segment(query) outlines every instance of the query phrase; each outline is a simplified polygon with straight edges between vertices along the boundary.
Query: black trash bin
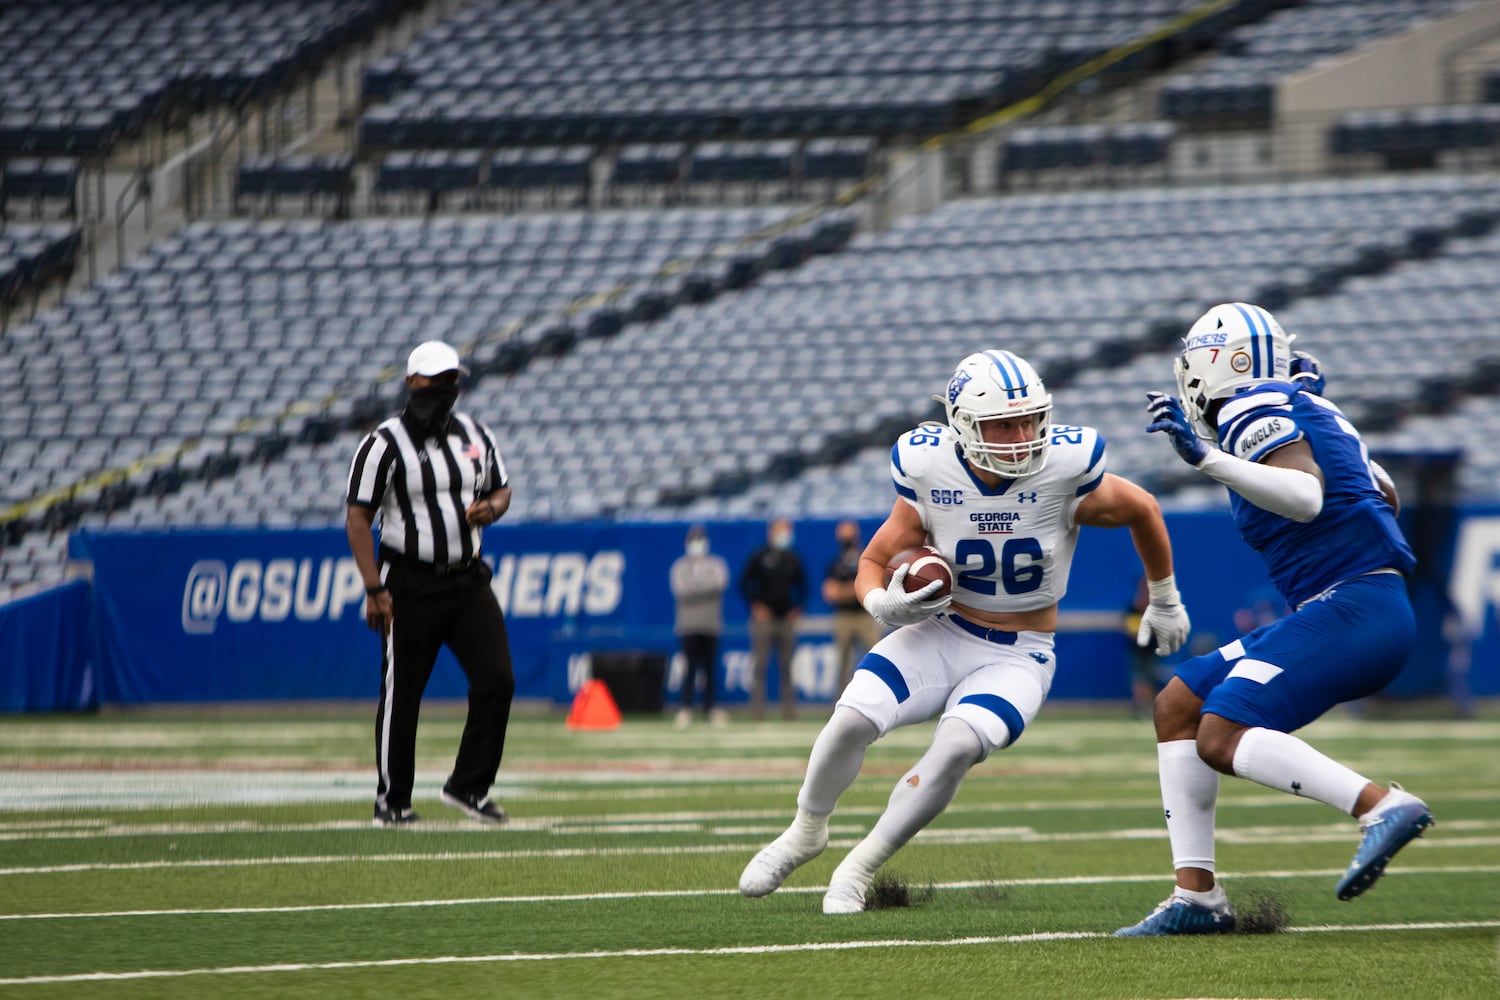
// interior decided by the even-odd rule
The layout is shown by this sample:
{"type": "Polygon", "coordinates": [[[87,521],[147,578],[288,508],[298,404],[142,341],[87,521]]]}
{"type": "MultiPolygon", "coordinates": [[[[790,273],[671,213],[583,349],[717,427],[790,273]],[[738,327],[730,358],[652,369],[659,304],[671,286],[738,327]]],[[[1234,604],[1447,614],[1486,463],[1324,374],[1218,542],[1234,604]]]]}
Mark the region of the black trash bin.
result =
{"type": "Polygon", "coordinates": [[[645,651],[609,651],[591,653],[592,674],[594,678],[605,682],[621,714],[661,714],[663,709],[665,681],[668,662],[667,654],[645,651]]]}

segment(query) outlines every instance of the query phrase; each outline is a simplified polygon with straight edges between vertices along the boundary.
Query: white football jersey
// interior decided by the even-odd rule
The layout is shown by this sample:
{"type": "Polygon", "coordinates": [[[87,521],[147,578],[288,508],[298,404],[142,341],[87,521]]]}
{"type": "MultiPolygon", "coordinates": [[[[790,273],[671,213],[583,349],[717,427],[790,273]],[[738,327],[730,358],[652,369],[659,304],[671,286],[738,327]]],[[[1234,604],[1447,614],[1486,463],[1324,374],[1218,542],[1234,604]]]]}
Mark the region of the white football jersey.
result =
{"type": "Polygon", "coordinates": [[[892,471],[896,492],[917,511],[933,545],[946,555],[955,568],[954,602],[990,612],[1020,612],[1050,607],[1064,596],[1078,531],[1073,515],[1079,502],[1101,483],[1105,470],[1105,439],[1092,428],[1052,424],[1047,463],[1040,473],[988,487],[975,475],[960,453],[957,436],[948,425],[924,424],[902,435],[892,449],[892,471]]]}

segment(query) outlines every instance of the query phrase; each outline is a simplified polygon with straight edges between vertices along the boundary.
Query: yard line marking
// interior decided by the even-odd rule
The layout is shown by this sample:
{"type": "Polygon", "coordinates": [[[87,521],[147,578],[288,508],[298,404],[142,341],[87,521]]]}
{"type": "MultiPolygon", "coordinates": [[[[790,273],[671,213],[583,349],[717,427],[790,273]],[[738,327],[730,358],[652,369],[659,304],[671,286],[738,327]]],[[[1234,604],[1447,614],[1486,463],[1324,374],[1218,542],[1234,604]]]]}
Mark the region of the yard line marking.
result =
{"type": "MultiPolygon", "coordinates": [[[[786,809],[764,809],[585,815],[511,818],[508,831],[562,835],[593,834],[646,834],[668,832],[707,832],[719,837],[776,836],[784,826],[724,825],[727,820],[785,819],[786,809]]],[[[268,823],[252,820],[131,824],[102,819],[51,823],[0,824],[0,841],[49,841],[127,837],[215,835],[219,834],[364,831],[371,828],[365,819],[345,819],[298,823],[268,823]]],[[[964,827],[924,831],[922,836],[956,842],[1003,836],[1024,836],[1040,840],[1137,839],[1165,834],[1161,827],[1108,831],[1041,834],[1028,826],[964,827]]],[[[1221,829],[1221,840],[1238,843],[1268,843],[1348,840],[1354,834],[1348,821],[1307,825],[1266,825],[1221,829]]],[[[419,829],[402,833],[471,832],[493,836],[494,829],[459,818],[422,821],[419,829]]],[[[1009,807],[954,806],[943,815],[954,818],[1026,811],[1031,808],[1048,811],[1047,806],[1018,805],[1009,807]]],[[[1500,820],[1456,819],[1442,822],[1444,833],[1500,831],[1500,820]]],[[[883,804],[839,809],[840,819],[878,816],[884,811],[883,804]]],[[[864,827],[843,823],[842,832],[865,832],[864,827]]],[[[1283,795],[1271,801],[1287,801],[1283,795]]]]}
{"type": "MultiPolygon", "coordinates": [[[[513,850],[439,851],[430,853],[344,854],[193,859],[169,859],[129,862],[82,862],[53,865],[0,868],[0,877],[103,871],[135,871],[183,868],[230,868],[256,866],[484,860],[558,859],[720,854],[752,851],[763,845],[759,837],[755,841],[698,845],[622,845],[617,847],[517,849],[513,850]]],[[[972,828],[923,830],[912,842],[929,846],[958,844],[1021,843],[1033,844],[1164,839],[1165,832],[1155,827],[1091,833],[1039,833],[1028,827],[998,827],[979,831],[972,828]]],[[[1322,835],[1306,832],[1296,835],[1261,839],[1235,838],[1237,844],[1353,841],[1352,833],[1322,835]]],[[[1437,836],[1423,839],[1423,849],[1500,846],[1500,837],[1452,838],[1437,836]]],[[[850,848],[860,841],[857,837],[830,838],[829,848],[850,848]]],[[[424,830],[400,831],[401,838],[422,837],[424,830]]],[[[424,831],[428,835],[452,829],[424,831]]],[[[486,836],[496,836],[493,830],[484,830],[486,836]]]]}
{"type": "MultiPolygon", "coordinates": [[[[703,957],[923,947],[940,948],[1105,939],[1113,936],[1106,932],[1058,932],[981,936],[939,940],[905,939],[869,940],[707,948],[668,948],[597,950],[578,952],[497,954],[476,956],[441,956],[313,963],[284,963],[255,966],[231,966],[173,970],[152,969],[123,972],[100,972],[6,978],[0,979],[0,985],[20,985],[177,978],[195,976],[343,970],[410,966],[609,959],[647,957],[703,957]]],[[[1500,921],[1458,921],[1449,922],[1367,925],[1325,925],[1303,928],[1288,928],[1293,933],[1327,933],[1408,930],[1500,929],[1500,921]]]]}
{"type": "MultiPolygon", "coordinates": [[[[209,908],[189,908],[41,913],[0,914],[0,921],[126,918],[161,916],[205,916],[357,911],[362,910],[565,902],[586,902],[627,899],[690,898],[739,895],[737,888],[598,892],[376,902],[209,908]]],[[[1165,878],[1159,873],[1146,874],[1044,877],[1014,879],[968,880],[932,884],[931,888],[940,891],[1030,886],[1071,887],[1158,882],[1165,878]]],[[[1220,873],[1224,879],[1282,879],[1334,877],[1343,873],[1342,869],[1319,870],[1276,870],[1220,873]]],[[[1406,868],[1386,875],[1461,874],[1500,874],[1499,866],[1437,866],[1406,868]]],[[[783,887],[777,891],[787,894],[824,893],[826,886],[783,887]]]]}

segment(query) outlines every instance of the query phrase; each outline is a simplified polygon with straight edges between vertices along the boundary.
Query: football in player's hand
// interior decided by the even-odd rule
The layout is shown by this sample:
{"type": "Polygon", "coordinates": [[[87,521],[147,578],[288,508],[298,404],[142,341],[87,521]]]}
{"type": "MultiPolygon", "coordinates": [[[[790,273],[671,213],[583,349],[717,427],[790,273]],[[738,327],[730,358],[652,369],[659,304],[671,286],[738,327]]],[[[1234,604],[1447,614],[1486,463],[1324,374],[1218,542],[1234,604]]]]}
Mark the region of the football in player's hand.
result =
{"type": "Polygon", "coordinates": [[[904,588],[908,593],[918,591],[935,580],[940,581],[942,585],[934,594],[929,595],[928,600],[943,597],[951,592],[954,579],[953,569],[940,551],[930,546],[921,545],[900,552],[887,563],[887,583],[891,575],[903,564],[910,564],[904,581],[904,588]]]}

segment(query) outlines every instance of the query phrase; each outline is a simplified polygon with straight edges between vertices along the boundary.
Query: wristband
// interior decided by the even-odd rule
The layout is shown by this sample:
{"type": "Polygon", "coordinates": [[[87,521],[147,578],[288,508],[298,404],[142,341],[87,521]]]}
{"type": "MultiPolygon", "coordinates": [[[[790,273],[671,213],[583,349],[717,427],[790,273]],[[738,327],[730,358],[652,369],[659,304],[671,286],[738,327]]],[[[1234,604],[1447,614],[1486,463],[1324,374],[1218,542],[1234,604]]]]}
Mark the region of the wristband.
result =
{"type": "Polygon", "coordinates": [[[885,599],[886,593],[886,588],[880,587],[876,587],[868,591],[861,603],[865,610],[873,617],[879,618],[877,611],[878,606],[885,599]]]}
{"type": "Polygon", "coordinates": [[[387,586],[383,582],[375,586],[367,586],[365,589],[367,596],[375,596],[388,590],[387,586]]]}
{"type": "Polygon", "coordinates": [[[1170,574],[1166,577],[1155,581],[1148,581],[1148,590],[1151,603],[1171,604],[1180,602],[1180,595],[1176,586],[1174,574],[1170,574]]]}

